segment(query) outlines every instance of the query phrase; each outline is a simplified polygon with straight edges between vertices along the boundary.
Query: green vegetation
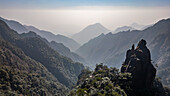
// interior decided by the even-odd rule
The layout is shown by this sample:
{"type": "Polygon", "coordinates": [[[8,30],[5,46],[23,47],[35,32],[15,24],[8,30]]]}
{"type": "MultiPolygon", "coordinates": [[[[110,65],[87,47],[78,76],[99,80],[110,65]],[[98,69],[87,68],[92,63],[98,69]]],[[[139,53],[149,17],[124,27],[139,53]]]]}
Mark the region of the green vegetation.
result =
{"type": "Polygon", "coordinates": [[[25,95],[30,96],[34,95],[41,96],[50,95],[54,95],[54,94],[62,96],[66,94],[67,90],[67,89],[65,86],[58,82],[58,80],[50,73],[48,71],[43,65],[39,63],[25,55],[23,51],[12,45],[8,42],[4,41],[5,40],[0,39],[0,95],[2,96],[25,95]]]}
{"type": "Polygon", "coordinates": [[[127,96],[125,92],[119,85],[125,86],[124,85],[123,78],[121,77],[126,77],[126,78],[130,75],[119,75],[119,73],[117,69],[115,68],[108,68],[108,67],[101,64],[98,65],[97,64],[94,72],[86,70],[81,73],[84,74],[80,79],[79,77],[79,81],[77,86],[70,92],[70,96],[127,96]],[[122,79],[122,83],[121,81],[122,79]],[[82,78],[84,79],[81,79],[82,78]]]}
{"type": "MultiPolygon", "coordinates": [[[[87,69],[83,70],[79,77],[78,83],[77,84],[70,92],[69,96],[135,96],[134,91],[132,87],[132,82],[133,78],[131,73],[125,72],[127,73],[121,73],[115,68],[109,68],[106,66],[102,64],[98,64],[100,65],[96,65],[96,67],[94,71],[90,71],[87,69]]],[[[169,94],[170,90],[167,88],[163,88],[163,87],[160,80],[157,78],[156,78],[153,84],[153,89],[152,87],[150,91],[149,89],[136,90],[140,92],[137,92],[142,94],[139,96],[169,96],[169,94]]]]}

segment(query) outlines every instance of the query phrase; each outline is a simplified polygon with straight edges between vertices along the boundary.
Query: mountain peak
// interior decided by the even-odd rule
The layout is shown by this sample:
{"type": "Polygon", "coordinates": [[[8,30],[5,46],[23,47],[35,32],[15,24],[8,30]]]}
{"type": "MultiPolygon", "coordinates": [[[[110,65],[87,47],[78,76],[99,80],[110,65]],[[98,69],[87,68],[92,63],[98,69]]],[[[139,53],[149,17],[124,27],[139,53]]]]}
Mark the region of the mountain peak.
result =
{"type": "Polygon", "coordinates": [[[94,24],[91,25],[102,26],[104,26],[100,23],[96,23],[94,24]]]}
{"type": "Polygon", "coordinates": [[[96,24],[92,24],[84,28],[82,31],[85,30],[93,28],[99,28],[103,30],[107,30],[110,31],[108,29],[103,26],[103,25],[99,23],[94,23],[96,24]]]}
{"type": "Polygon", "coordinates": [[[108,29],[103,26],[103,25],[99,23],[95,23],[95,24],[90,25],[86,27],[81,31],[80,32],[73,35],[72,38],[79,42],[81,44],[88,42],[89,40],[93,38],[98,36],[103,33],[107,33],[110,31],[108,29]]]}

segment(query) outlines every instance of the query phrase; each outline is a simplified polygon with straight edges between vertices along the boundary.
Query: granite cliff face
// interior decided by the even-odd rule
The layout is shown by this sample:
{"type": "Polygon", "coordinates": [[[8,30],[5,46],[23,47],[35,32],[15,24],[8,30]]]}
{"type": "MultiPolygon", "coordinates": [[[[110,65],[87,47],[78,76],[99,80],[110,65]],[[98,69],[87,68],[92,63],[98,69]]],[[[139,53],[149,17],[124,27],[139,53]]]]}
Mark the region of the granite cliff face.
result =
{"type": "Polygon", "coordinates": [[[156,75],[156,70],[152,64],[151,61],[151,57],[149,49],[146,46],[146,41],[142,39],[138,44],[135,50],[134,46],[133,44],[132,49],[128,50],[126,54],[126,58],[124,63],[122,64],[121,71],[123,73],[128,72],[132,74],[132,89],[138,89],[136,90],[145,89],[143,88],[149,89],[151,88],[156,75]]]}
{"type": "Polygon", "coordinates": [[[77,86],[70,92],[69,96],[169,96],[170,90],[167,88],[163,87],[161,82],[159,78],[155,77],[156,75],[156,70],[152,64],[151,61],[151,57],[150,52],[146,45],[146,41],[142,39],[138,44],[136,48],[135,48],[134,44],[131,49],[127,51],[126,56],[125,62],[123,63],[121,68],[121,72],[117,71],[119,70],[115,68],[109,68],[105,65],[101,64],[97,65],[94,71],[84,70],[82,72],[79,76],[79,81],[78,79],[77,86]]]}

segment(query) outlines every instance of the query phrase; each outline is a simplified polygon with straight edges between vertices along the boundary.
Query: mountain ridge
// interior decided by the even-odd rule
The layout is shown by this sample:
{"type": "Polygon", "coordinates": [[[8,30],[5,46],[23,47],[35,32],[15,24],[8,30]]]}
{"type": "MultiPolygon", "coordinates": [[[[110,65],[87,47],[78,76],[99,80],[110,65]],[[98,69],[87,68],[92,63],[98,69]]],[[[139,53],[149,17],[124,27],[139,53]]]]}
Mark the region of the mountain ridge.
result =
{"type": "Polygon", "coordinates": [[[0,18],[1,20],[5,21],[10,28],[16,31],[20,34],[22,33],[26,33],[30,31],[33,31],[42,37],[46,38],[48,41],[55,41],[59,43],[62,43],[72,51],[76,50],[80,46],[77,42],[70,38],[62,35],[56,35],[51,32],[42,30],[40,30],[37,28],[33,26],[22,25],[22,24],[16,21],[12,20],[8,20],[1,17],[0,18]]]}
{"type": "Polygon", "coordinates": [[[70,58],[73,60],[73,61],[83,63],[85,65],[86,65],[86,61],[84,60],[85,59],[73,52],[70,52],[72,51],[61,43],[58,43],[54,41],[48,42],[48,40],[47,40],[44,38],[43,38],[35,33],[36,32],[29,31],[31,32],[25,33],[20,34],[22,35],[22,36],[27,38],[28,37],[38,37],[39,38],[43,41],[50,47],[55,50],[59,53],[61,53],[59,54],[70,58]]]}

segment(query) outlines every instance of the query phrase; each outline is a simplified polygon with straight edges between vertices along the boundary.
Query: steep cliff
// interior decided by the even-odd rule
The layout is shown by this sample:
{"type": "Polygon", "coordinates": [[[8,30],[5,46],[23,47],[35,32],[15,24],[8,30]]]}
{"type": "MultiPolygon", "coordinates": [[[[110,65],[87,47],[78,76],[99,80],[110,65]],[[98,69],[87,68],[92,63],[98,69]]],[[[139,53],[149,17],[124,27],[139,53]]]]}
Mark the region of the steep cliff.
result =
{"type": "Polygon", "coordinates": [[[123,73],[128,72],[132,74],[132,89],[134,90],[134,94],[136,91],[136,94],[142,94],[138,91],[140,91],[144,89],[149,89],[147,90],[151,89],[154,80],[156,75],[156,70],[152,64],[151,61],[151,57],[149,49],[146,46],[146,41],[142,39],[138,44],[135,50],[134,45],[133,45],[131,49],[127,51],[126,56],[125,62],[122,64],[121,71],[123,73]]]}

